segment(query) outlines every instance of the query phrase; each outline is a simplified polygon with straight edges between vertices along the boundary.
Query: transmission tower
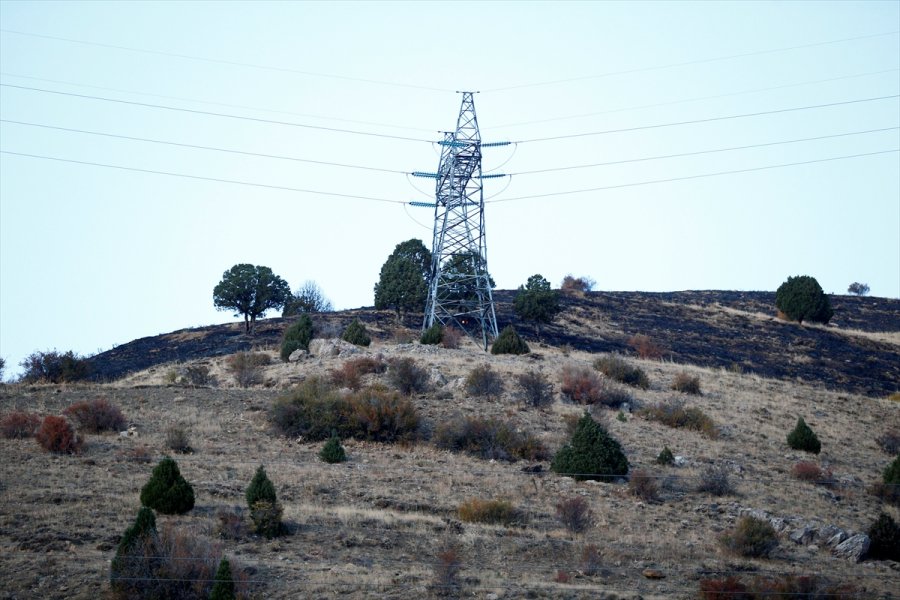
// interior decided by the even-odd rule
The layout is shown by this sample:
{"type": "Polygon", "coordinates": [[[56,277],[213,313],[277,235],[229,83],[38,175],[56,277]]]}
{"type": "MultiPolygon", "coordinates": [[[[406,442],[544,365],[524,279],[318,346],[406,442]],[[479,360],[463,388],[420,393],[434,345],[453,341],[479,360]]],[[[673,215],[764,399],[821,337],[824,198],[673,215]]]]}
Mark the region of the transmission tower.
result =
{"type": "Polygon", "coordinates": [[[481,161],[482,144],[475,111],[473,92],[462,92],[462,101],[455,132],[445,132],[441,145],[441,154],[437,174],[420,174],[436,178],[436,196],[429,292],[426,307],[423,327],[428,328],[436,323],[461,329],[480,342],[486,351],[489,344],[498,334],[490,280],[487,267],[484,215],[483,180],[481,161]]]}

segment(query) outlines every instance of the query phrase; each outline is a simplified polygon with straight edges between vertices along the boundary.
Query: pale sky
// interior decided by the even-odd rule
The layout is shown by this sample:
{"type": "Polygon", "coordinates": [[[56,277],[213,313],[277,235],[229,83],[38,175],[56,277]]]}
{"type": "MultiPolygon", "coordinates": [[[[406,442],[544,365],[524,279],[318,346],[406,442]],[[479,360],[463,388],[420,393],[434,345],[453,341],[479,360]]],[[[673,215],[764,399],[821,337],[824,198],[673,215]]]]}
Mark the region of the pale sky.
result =
{"type": "Polygon", "coordinates": [[[691,289],[774,290],[790,275],[812,274],[828,293],[843,293],[854,280],[870,284],[872,295],[900,298],[900,2],[358,3],[0,2],[0,310],[0,351],[10,374],[27,353],[55,348],[89,354],[148,335],[236,319],[213,308],[212,291],[224,271],[239,262],[269,266],[295,288],[314,279],[339,310],[371,305],[379,268],[397,243],[417,236],[430,246],[433,211],[404,203],[433,200],[433,180],[408,178],[407,172],[437,170],[439,132],[454,128],[462,90],[480,91],[475,100],[483,140],[518,142],[485,150],[484,169],[513,176],[486,181],[488,266],[500,289],[516,288],[537,272],[556,284],[568,273],[593,277],[599,290],[673,291],[691,289]],[[171,143],[299,159],[291,160],[180,146],[171,143]],[[189,175],[195,179],[97,165],[189,175]]]}

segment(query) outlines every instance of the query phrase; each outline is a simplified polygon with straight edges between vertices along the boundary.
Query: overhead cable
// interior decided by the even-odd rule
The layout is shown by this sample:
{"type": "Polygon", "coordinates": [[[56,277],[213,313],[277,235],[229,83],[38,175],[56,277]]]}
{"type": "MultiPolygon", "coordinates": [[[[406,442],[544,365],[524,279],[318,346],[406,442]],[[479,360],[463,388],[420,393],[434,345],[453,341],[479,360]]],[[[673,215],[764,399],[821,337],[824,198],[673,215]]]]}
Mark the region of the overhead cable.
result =
{"type": "Polygon", "coordinates": [[[513,143],[527,143],[549,141],[615,133],[621,133],[635,131],[712,122],[741,118],[745,118],[823,108],[869,102],[899,98],[900,94],[890,95],[819,104],[757,112],[682,121],[632,127],[562,135],[520,140],[513,143]]]}
{"type": "Polygon", "coordinates": [[[896,35],[899,31],[895,30],[887,32],[850,37],[792,46],[774,48],[736,54],[651,66],[608,72],[585,76],[530,83],[480,90],[485,93],[514,90],[532,87],[546,86],[615,76],[701,64],[796,50],[846,42],[896,35]]]}
{"type": "Polygon", "coordinates": [[[749,168],[724,171],[687,176],[644,181],[568,191],[538,194],[491,200],[491,203],[507,202],[520,200],[541,198],[554,196],[567,195],[624,188],[705,178],[719,176],[753,172],[771,169],[782,168],[856,158],[900,152],[900,148],[886,150],[818,159],[790,163],[786,163],[749,168]]]}
{"type": "Polygon", "coordinates": [[[190,179],[278,190],[296,192],[335,197],[373,201],[396,204],[404,204],[405,201],[384,198],[347,194],[300,188],[210,177],[182,173],[170,172],[102,163],[69,159],[44,155],[40,155],[4,150],[0,150],[0,154],[4,154],[46,160],[99,167],[150,174],[161,175],[190,179]]]}
{"type": "Polygon", "coordinates": [[[262,123],[288,126],[318,130],[409,141],[432,143],[432,140],[385,134],[305,124],[293,122],[273,120],[246,116],[184,108],[125,100],[38,88],[0,83],[0,87],[4,87],[74,97],[142,107],[162,109],[172,111],[234,119],[262,123]]]}
{"type": "Polygon", "coordinates": [[[316,72],[266,65],[183,54],[149,49],[118,45],[64,37],[0,28],[0,32],[16,35],[112,49],[209,63],[308,76],[389,86],[440,92],[453,92],[453,89],[433,87],[407,83],[316,72]]]}

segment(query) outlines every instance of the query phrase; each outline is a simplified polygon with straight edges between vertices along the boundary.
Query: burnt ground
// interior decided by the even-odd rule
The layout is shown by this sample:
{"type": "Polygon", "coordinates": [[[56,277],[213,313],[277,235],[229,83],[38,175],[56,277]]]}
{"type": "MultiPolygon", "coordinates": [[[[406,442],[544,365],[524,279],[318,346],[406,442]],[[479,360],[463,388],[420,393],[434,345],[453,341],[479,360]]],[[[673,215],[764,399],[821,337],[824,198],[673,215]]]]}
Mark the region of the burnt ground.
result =
{"type": "MultiPolygon", "coordinates": [[[[774,319],[774,292],[690,291],[666,293],[626,292],[596,292],[560,295],[564,311],[550,324],[539,327],[519,321],[512,312],[513,291],[494,291],[499,327],[511,324],[533,345],[546,345],[595,352],[633,353],[627,342],[635,334],[645,334],[662,349],[665,361],[736,370],[782,380],[800,380],[836,390],[881,397],[900,390],[900,358],[897,345],[863,333],[900,333],[900,299],[831,296],[835,315],[828,327],[806,326],[774,319]]],[[[108,381],[163,363],[189,361],[278,345],[283,331],[294,319],[273,318],[259,321],[251,334],[244,333],[242,322],[184,330],[135,340],[89,358],[95,379],[108,381]]],[[[400,325],[392,312],[364,308],[355,310],[314,315],[313,322],[323,335],[336,335],[356,316],[366,323],[376,340],[393,337],[400,325]]],[[[421,314],[405,315],[401,326],[415,330],[421,325],[421,314]]]]}

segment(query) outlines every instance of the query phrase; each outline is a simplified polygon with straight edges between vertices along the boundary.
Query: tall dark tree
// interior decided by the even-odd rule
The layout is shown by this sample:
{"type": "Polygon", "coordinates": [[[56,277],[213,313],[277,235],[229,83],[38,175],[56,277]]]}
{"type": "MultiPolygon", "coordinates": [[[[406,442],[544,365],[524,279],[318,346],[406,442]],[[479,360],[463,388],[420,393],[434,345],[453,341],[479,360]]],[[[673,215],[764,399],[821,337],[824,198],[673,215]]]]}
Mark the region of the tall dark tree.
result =
{"type": "Polygon", "coordinates": [[[333,305],[321,289],[315,282],[310,280],[305,282],[297,291],[289,296],[284,305],[282,317],[287,317],[312,312],[329,312],[333,311],[333,305]]]}
{"type": "Polygon", "coordinates": [[[214,288],[214,304],[218,310],[235,310],[235,316],[245,316],[245,331],[249,332],[256,319],[264,315],[267,310],[281,308],[291,296],[289,284],[274,273],[269,267],[246,264],[239,264],[224,272],[222,279],[214,288]]]}
{"type": "Polygon", "coordinates": [[[540,323],[549,323],[561,310],[557,291],[551,289],[549,281],[539,274],[535,274],[529,278],[525,286],[520,286],[513,303],[514,313],[524,320],[540,323]]]}
{"type": "Polygon", "coordinates": [[[374,288],[374,302],[377,309],[394,309],[399,317],[403,311],[423,311],[428,291],[428,279],[431,263],[431,254],[422,241],[417,239],[411,239],[398,245],[382,266],[378,282],[374,288]]]}
{"type": "MultiPolygon", "coordinates": [[[[454,302],[458,304],[457,311],[462,312],[472,309],[472,303],[478,300],[477,292],[478,288],[476,277],[485,274],[484,264],[481,259],[470,254],[461,254],[452,256],[441,266],[443,281],[450,283],[450,288],[443,296],[443,303],[450,311],[455,312],[452,307],[454,302]]],[[[496,284],[488,272],[487,274],[489,285],[493,289],[496,284]]]]}

